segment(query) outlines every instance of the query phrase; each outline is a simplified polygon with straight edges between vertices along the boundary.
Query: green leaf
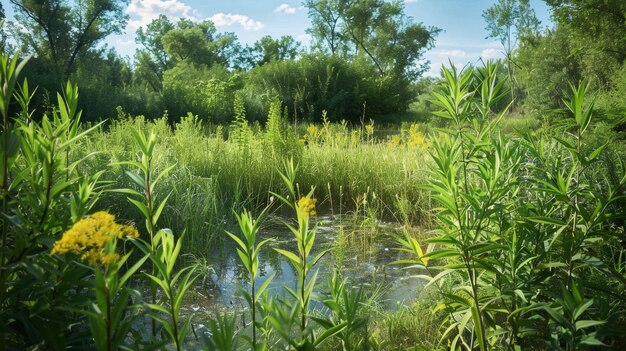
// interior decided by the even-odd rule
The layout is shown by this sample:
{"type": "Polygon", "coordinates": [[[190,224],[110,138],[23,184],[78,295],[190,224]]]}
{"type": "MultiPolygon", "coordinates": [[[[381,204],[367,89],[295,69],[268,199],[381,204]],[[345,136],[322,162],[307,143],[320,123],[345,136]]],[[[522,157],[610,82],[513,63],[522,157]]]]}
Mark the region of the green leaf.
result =
{"type": "Polygon", "coordinates": [[[532,222],[538,223],[540,224],[555,225],[562,226],[566,225],[566,223],[558,219],[547,217],[542,216],[538,216],[534,217],[530,216],[525,218],[532,222]]]}
{"type": "Polygon", "coordinates": [[[575,308],[573,312],[573,316],[574,320],[577,320],[593,303],[594,302],[593,299],[591,299],[584,302],[580,305],[575,308]]]}
{"type": "Polygon", "coordinates": [[[261,285],[257,291],[254,300],[257,301],[262,297],[264,292],[267,288],[271,282],[274,278],[276,274],[277,273],[274,273],[268,277],[261,285]]]}
{"type": "Polygon", "coordinates": [[[299,267],[301,265],[301,261],[300,258],[293,253],[289,251],[281,249],[275,248],[274,249],[274,250],[287,258],[293,263],[295,267],[299,267]]]}
{"type": "Polygon", "coordinates": [[[576,330],[579,330],[591,327],[596,326],[602,325],[606,323],[605,321],[589,320],[580,320],[575,323],[575,326],[576,330]]]}

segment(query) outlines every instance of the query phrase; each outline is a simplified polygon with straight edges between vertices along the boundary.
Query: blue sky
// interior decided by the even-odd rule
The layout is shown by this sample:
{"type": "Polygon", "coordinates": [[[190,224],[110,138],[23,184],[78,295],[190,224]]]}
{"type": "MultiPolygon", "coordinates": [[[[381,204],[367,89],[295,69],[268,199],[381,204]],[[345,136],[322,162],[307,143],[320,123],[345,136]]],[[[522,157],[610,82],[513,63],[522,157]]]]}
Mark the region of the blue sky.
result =
{"type": "MultiPolygon", "coordinates": [[[[164,14],[173,19],[184,18],[195,20],[211,19],[220,32],[234,32],[243,44],[251,44],[265,35],[276,37],[283,35],[292,35],[306,46],[311,40],[305,31],[310,23],[307,16],[307,12],[299,0],[135,0],[131,0],[126,10],[130,18],[125,34],[108,37],[105,43],[116,48],[121,55],[132,57],[137,47],[134,41],[135,32],[140,26],[144,26],[160,14],[164,14]]],[[[482,16],[482,12],[493,4],[496,0],[405,0],[405,13],[418,22],[444,29],[437,38],[436,45],[433,49],[426,53],[425,58],[431,62],[431,67],[426,75],[432,76],[437,74],[442,64],[450,60],[455,64],[461,66],[469,62],[476,62],[480,56],[484,59],[502,57],[500,41],[493,39],[485,39],[487,34],[482,16]]],[[[543,27],[551,25],[548,9],[543,1],[530,0],[543,27]]],[[[12,19],[12,9],[6,9],[8,18],[12,19]]]]}

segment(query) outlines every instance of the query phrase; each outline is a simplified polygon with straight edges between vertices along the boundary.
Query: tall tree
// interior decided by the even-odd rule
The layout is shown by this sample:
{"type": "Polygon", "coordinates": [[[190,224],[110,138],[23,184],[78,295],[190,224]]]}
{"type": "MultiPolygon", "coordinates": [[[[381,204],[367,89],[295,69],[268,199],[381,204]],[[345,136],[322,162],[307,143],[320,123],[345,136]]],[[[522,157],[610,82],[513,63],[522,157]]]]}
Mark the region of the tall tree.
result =
{"type": "Polygon", "coordinates": [[[487,23],[488,38],[495,38],[499,39],[504,49],[507,65],[507,70],[512,87],[510,90],[512,100],[515,101],[515,88],[513,52],[517,46],[520,39],[526,39],[538,35],[539,27],[540,23],[536,16],[534,11],[530,5],[529,0],[498,0],[498,2],[483,12],[483,17],[487,23]]]}
{"type": "Polygon", "coordinates": [[[329,51],[331,55],[342,55],[346,58],[367,58],[375,65],[380,75],[398,74],[410,80],[416,79],[424,68],[417,64],[426,49],[433,45],[435,36],[440,30],[433,27],[427,27],[420,23],[414,23],[411,18],[404,13],[404,3],[400,1],[368,0],[307,0],[304,4],[308,9],[312,24],[308,32],[313,36],[313,40],[320,49],[329,51]]]}
{"type": "Polygon", "coordinates": [[[21,27],[29,29],[26,31],[17,29],[14,33],[22,45],[35,53],[38,57],[49,61],[52,69],[59,79],[66,79],[72,73],[76,66],[76,61],[80,55],[93,48],[98,43],[110,34],[121,33],[127,22],[129,16],[123,11],[130,0],[85,0],[68,2],[63,0],[10,0],[16,10],[15,16],[21,27]]]}
{"type": "Polygon", "coordinates": [[[136,80],[140,82],[146,82],[156,91],[160,91],[164,72],[182,62],[189,64],[210,67],[216,64],[226,66],[230,64],[231,55],[236,52],[237,38],[233,33],[218,34],[214,25],[211,21],[193,22],[187,19],[181,19],[175,24],[171,23],[166,16],[162,15],[147,25],[146,29],[140,28],[137,32],[136,41],[143,47],[135,54],[136,80]]]}
{"type": "Polygon", "coordinates": [[[136,43],[141,45],[143,49],[139,50],[137,54],[141,57],[135,57],[139,64],[142,64],[142,61],[149,62],[157,76],[159,80],[162,79],[162,75],[163,71],[170,67],[170,61],[163,44],[162,39],[164,35],[175,28],[175,26],[166,16],[161,14],[159,17],[153,20],[147,25],[145,30],[140,27],[136,32],[136,43]]]}
{"type": "Polygon", "coordinates": [[[345,8],[349,6],[350,2],[346,1],[326,0],[307,0],[303,3],[308,10],[308,14],[311,21],[311,27],[307,29],[307,33],[313,37],[314,45],[323,50],[328,50],[332,56],[341,52],[345,53],[346,49],[345,44],[345,39],[341,30],[342,15],[345,11],[345,8]]]}
{"type": "Polygon", "coordinates": [[[291,59],[295,59],[298,55],[301,44],[291,36],[289,35],[275,39],[270,36],[265,36],[256,42],[253,47],[254,65],[259,65],[268,63],[274,61],[291,59]]]}
{"type": "Polygon", "coordinates": [[[6,35],[4,30],[5,26],[5,22],[4,22],[6,17],[4,9],[2,3],[0,3],[0,53],[1,53],[5,52],[6,46],[6,35]]]}

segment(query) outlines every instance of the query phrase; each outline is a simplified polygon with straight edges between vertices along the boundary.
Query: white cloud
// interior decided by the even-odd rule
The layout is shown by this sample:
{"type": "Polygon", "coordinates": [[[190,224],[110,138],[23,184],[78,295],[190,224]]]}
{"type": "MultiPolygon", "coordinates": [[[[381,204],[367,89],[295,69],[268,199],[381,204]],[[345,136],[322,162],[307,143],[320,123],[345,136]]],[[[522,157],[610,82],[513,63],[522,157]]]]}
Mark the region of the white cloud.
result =
{"type": "Polygon", "coordinates": [[[239,25],[246,30],[259,30],[264,27],[263,23],[254,20],[245,15],[235,14],[228,13],[228,14],[221,13],[217,13],[207,19],[211,20],[214,23],[216,27],[222,27],[235,25],[239,25]]]}
{"type": "Polygon", "coordinates": [[[487,59],[496,58],[500,56],[501,56],[501,54],[499,50],[492,48],[487,48],[483,50],[482,51],[480,56],[484,59],[487,59]]]}
{"type": "Polygon", "coordinates": [[[296,8],[292,7],[291,7],[287,4],[283,3],[274,9],[273,13],[279,13],[292,14],[296,12],[296,8]]]}
{"type": "Polygon", "coordinates": [[[189,5],[177,0],[132,0],[126,10],[126,12],[133,18],[128,23],[128,29],[133,31],[148,24],[153,20],[159,17],[160,13],[168,17],[177,19],[182,18],[197,20],[195,13],[189,5]]]}

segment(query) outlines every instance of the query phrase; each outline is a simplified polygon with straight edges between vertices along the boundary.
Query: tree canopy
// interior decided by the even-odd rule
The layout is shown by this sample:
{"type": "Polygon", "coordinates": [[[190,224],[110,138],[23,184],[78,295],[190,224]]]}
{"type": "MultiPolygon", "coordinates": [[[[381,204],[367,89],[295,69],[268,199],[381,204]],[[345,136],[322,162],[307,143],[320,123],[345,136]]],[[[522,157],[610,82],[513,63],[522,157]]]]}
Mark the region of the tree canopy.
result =
{"type": "Polygon", "coordinates": [[[78,57],[91,49],[104,38],[113,33],[121,33],[127,22],[128,16],[124,11],[129,0],[86,0],[74,2],[69,2],[61,0],[10,0],[16,10],[15,16],[19,24],[14,26],[14,33],[22,47],[30,49],[40,58],[49,61],[53,70],[60,79],[66,79],[74,71],[78,57]],[[20,28],[30,28],[26,32],[20,28]]]}
{"type": "Polygon", "coordinates": [[[432,47],[436,35],[441,31],[436,27],[427,27],[420,23],[414,23],[411,18],[404,13],[404,3],[400,1],[366,0],[359,1],[349,0],[305,0],[304,5],[308,10],[312,25],[307,32],[312,35],[314,44],[318,50],[347,59],[366,57],[375,65],[380,75],[393,74],[400,74],[410,80],[414,80],[423,72],[425,65],[418,63],[423,57],[424,51],[432,47]]]}

